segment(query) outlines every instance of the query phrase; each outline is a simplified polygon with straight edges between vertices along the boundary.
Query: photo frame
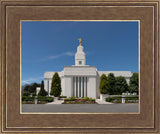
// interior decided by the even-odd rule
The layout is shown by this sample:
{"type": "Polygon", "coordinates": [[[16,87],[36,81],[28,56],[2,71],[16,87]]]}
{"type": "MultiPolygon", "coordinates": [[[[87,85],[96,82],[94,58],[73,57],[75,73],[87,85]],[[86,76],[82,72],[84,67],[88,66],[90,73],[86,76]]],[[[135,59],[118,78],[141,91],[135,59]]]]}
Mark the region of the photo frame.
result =
{"type": "Polygon", "coordinates": [[[16,0],[2,0],[1,3],[1,85],[1,132],[4,133],[8,132],[12,133],[14,132],[21,133],[25,132],[30,133],[93,133],[159,133],[159,111],[160,113],[159,104],[160,99],[159,94],[159,17],[159,1],[151,1],[147,0],[143,1],[115,1],[103,0],[105,1],[95,0],[91,1],[89,0],[83,1],[79,0],[73,1],[68,0],[64,1],[50,0],[24,0],[20,1],[16,0]],[[111,114],[113,113],[107,114],[57,114],[20,114],[20,102],[21,80],[21,28],[20,23],[22,20],[29,21],[33,21],[37,20],[40,21],[62,20],[60,21],[81,20],[89,21],[96,20],[136,20],[140,21],[139,38],[139,62],[140,84],[140,108],[139,113],[135,114],[131,113],[125,114],[111,114]]]}

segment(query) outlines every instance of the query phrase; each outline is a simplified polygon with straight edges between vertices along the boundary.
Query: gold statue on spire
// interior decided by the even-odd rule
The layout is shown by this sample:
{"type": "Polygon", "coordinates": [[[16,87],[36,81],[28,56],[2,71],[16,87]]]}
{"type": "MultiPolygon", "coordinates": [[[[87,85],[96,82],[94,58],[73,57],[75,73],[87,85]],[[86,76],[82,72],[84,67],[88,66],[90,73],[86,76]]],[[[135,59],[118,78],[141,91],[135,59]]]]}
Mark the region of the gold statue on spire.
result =
{"type": "Polygon", "coordinates": [[[79,40],[79,44],[81,47],[81,43],[82,39],[81,38],[77,39],[79,40]]]}

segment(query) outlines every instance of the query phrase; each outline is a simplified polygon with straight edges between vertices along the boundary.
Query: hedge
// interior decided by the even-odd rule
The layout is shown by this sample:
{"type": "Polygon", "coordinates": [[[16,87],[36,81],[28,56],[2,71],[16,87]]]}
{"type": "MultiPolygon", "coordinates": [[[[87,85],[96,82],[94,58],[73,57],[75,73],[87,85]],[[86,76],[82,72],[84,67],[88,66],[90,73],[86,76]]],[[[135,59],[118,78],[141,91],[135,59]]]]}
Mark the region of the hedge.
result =
{"type": "Polygon", "coordinates": [[[125,100],[138,100],[138,97],[126,97],[125,100]]]}
{"type": "MultiPolygon", "coordinates": [[[[54,98],[53,97],[49,97],[39,96],[38,99],[38,101],[53,102],[54,100],[54,98]]],[[[35,97],[22,96],[22,101],[24,102],[28,102],[29,101],[34,102],[35,101],[35,97]]]]}
{"type": "Polygon", "coordinates": [[[107,103],[108,102],[111,102],[115,100],[119,100],[118,101],[122,99],[122,97],[109,97],[111,98],[106,98],[107,103]]]}
{"type": "MultiPolygon", "coordinates": [[[[111,102],[115,100],[120,101],[121,101],[122,97],[108,97],[110,98],[106,98],[107,103],[108,102],[111,102]]],[[[138,97],[137,96],[133,97],[134,96],[127,96],[129,97],[125,97],[126,102],[128,100],[138,100],[138,97]]]]}
{"type": "Polygon", "coordinates": [[[40,101],[53,102],[54,100],[54,98],[52,97],[39,96],[38,97],[38,101],[40,101]]]}
{"type": "Polygon", "coordinates": [[[67,96],[59,96],[59,98],[67,98],[67,96]]]}
{"type": "Polygon", "coordinates": [[[35,99],[35,97],[23,96],[22,97],[22,101],[34,101],[35,99]]]}
{"type": "Polygon", "coordinates": [[[39,96],[38,97],[38,101],[43,101],[50,102],[54,101],[54,98],[52,97],[39,96]]]}
{"type": "Polygon", "coordinates": [[[63,100],[65,101],[75,101],[76,99],[76,97],[70,97],[72,98],[67,98],[63,100]]]}

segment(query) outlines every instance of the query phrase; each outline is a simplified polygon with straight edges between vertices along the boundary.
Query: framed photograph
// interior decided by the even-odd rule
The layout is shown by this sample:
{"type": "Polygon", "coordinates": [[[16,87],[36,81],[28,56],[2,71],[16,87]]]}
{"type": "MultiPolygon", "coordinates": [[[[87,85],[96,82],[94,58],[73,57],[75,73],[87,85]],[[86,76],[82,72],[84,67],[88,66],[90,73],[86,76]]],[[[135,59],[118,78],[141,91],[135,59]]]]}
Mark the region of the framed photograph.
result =
{"type": "Polygon", "coordinates": [[[114,1],[112,2],[107,0],[103,1],[79,1],[71,1],[43,0],[39,1],[35,0],[25,0],[21,1],[13,0],[2,0],[1,3],[1,98],[1,133],[9,132],[26,133],[155,133],[159,134],[159,103],[160,99],[159,94],[159,1],[114,1]]]}

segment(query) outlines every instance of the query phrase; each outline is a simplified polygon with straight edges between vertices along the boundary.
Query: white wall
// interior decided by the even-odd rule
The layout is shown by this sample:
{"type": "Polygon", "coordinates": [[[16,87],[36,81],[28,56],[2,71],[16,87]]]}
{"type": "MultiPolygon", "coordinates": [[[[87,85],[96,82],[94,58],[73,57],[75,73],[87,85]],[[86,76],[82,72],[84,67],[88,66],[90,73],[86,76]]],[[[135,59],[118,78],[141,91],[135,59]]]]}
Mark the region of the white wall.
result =
{"type": "Polygon", "coordinates": [[[65,84],[64,77],[62,77],[61,80],[61,86],[62,90],[61,95],[65,96],[65,84]]]}
{"type": "Polygon", "coordinates": [[[72,93],[72,77],[64,77],[64,81],[65,89],[64,87],[65,93],[64,95],[68,97],[71,97],[72,93]]]}
{"type": "Polygon", "coordinates": [[[96,98],[98,98],[100,96],[99,85],[100,78],[98,73],[97,72],[97,76],[96,87],[96,98]]]}
{"type": "Polygon", "coordinates": [[[129,84],[130,78],[128,77],[126,77],[126,80],[129,86],[129,84]]]}
{"type": "Polygon", "coordinates": [[[44,88],[48,93],[47,81],[48,83],[47,79],[44,79],[44,88]]]}
{"type": "Polygon", "coordinates": [[[96,81],[96,77],[88,77],[87,90],[87,96],[93,98],[97,99],[96,98],[96,87],[97,89],[96,81]]]}

